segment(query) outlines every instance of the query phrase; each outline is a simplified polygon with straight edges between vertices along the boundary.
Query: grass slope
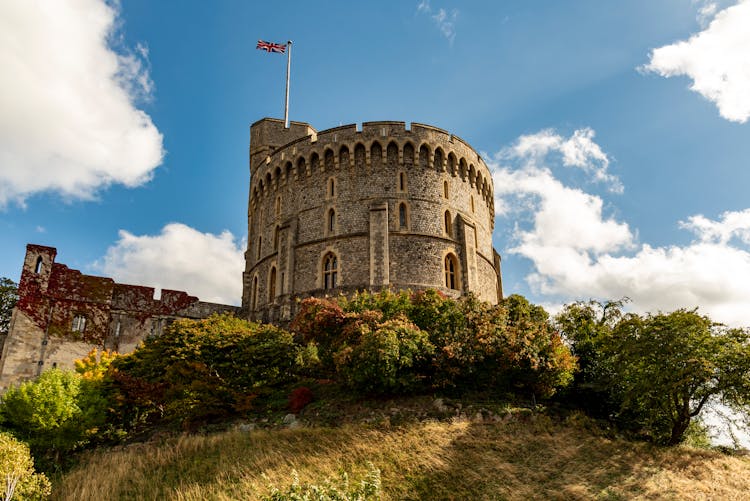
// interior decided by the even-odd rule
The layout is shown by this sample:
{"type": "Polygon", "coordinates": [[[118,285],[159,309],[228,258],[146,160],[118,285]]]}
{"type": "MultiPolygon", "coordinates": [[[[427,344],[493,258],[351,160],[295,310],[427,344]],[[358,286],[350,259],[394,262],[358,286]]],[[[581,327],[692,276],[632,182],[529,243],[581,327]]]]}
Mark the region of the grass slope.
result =
{"type": "Polygon", "coordinates": [[[541,415],[526,414],[496,422],[473,422],[462,418],[446,421],[416,421],[398,426],[358,424],[329,427],[224,432],[206,436],[188,435],[116,449],[94,451],[84,458],[80,465],[55,483],[53,500],[152,499],[203,500],[256,499],[269,491],[269,482],[282,489],[291,483],[292,471],[296,469],[302,482],[322,483],[326,478],[335,479],[345,470],[354,483],[365,475],[369,461],[381,470],[383,499],[477,500],[492,499],[746,499],[750,490],[750,459],[686,447],[667,449],[640,443],[608,439],[585,419],[570,418],[563,422],[541,415]]]}

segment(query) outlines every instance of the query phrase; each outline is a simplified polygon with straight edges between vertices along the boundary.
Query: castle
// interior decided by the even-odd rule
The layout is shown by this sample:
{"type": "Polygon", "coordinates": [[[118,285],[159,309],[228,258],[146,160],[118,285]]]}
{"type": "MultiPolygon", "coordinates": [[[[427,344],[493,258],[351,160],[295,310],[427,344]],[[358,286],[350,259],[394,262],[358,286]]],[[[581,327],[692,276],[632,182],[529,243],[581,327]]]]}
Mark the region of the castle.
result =
{"type": "Polygon", "coordinates": [[[154,288],[116,283],[112,279],[86,275],[55,261],[56,248],[28,244],[19,285],[19,298],[0,357],[0,391],[23,380],[37,377],[46,367],[70,367],[93,348],[130,352],[145,338],[158,335],[176,318],[202,318],[224,311],[254,320],[284,324],[294,316],[299,299],[312,296],[334,296],[362,290],[434,288],[453,298],[469,292],[494,305],[502,298],[500,255],[491,247],[494,222],[493,182],[488,168],[478,153],[458,137],[436,127],[414,123],[407,129],[405,122],[369,122],[317,131],[307,123],[293,122],[287,128],[281,120],[265,118],[251,125],[249,154],[250,182],[248,209],[248,241],[243,277],[242,307],[202,302],[185,292],[165,290],[156,298],[154,288]]]}

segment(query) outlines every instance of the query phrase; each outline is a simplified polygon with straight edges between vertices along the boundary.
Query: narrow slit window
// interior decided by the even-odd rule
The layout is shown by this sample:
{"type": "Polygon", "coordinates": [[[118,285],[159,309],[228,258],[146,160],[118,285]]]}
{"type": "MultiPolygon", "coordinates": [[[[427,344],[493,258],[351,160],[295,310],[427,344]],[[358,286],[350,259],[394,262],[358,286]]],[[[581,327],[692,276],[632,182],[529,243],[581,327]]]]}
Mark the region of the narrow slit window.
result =
{"type": "Polygon", "coordinates": [[[276,281],[277,275],[276,268],[272,267],[270,272],[269,281],[269,302],[273,302],[276,296],[276,281]]]}
{"type": "Polygon", "coordinates": [[[262,236],[260,236],[258,237],[257,254],[257,258],[255,259],[260,259],[261,255],[262,241],[262,236]]]}
{"type": "Polygon", "coordinates": [[[451,215],[449,211],[445,211],[444,218],[444,226],[445,232],[447,236],[452,237],[452,222],[451,215]]]}
{"type": "Polygon", "coordinates": [[[406,188],[406,184],[405,173],[401,172],[400,174],[399,172],[399,190],[403,192],[406,188]]]}
{"type": "Polygon", "coordinates": [[[43,264],[43,258],[40,256],[39,256],[36,261],[35,269],[34,273],[37,274],[41,273],[43,264]]]}
{"type": "Polygon", "coordinates": [[[402,229],[406,229],[407,227],[407,209],[406,204],[402,203],[399,206],[399,228],[402,229]]]}
{"type": "Polygon", "coordinates": [[[445,180],[443,184],[444,192],[444,198],[448,199],[449,197],[449,193],[448,182],[446,181],[445,180]]]}
{"type": "Polygon", "coordinates": [[[333,178],[329,180],[328,195],[330,197],[334,197],[335,195],[335,181],[333,178]]]}
{"type": "Polygon", "coordinates": [[[335,230],[335,222],[336,218],[335,211],[334,209],[330,209],[328,213],[327,224],[327,229],[329,234],[333,234],[335,230]]]}
{"type": "Polygon", "coordinates": [[[280,229],[277,225],[274,230],[273,245],[274,251],[278,251],[279,247],[279,241],[280,229]]]}

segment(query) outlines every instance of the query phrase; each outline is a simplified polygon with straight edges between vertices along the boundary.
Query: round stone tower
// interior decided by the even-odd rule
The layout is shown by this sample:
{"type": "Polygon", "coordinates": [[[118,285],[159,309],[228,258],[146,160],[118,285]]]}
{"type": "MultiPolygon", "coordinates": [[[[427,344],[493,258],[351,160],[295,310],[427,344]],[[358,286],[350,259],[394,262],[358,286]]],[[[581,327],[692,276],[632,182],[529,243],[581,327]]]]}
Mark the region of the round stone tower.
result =
{"type": "Polygon", "coordinates": [[[350,294],[358,290],[433,288],[453,297],[470,292],[493,304],[502,298],[500,258],[491,245],[494,217],[492,176],[482,158],[462,139],[436,127],[414,123],[407,129],[404,122],[365,122],[360,128],[351,124],[318,132],[307,123],[293,122],[286,129],[282,120],[265,118],[250,126],[250,166],[251,176],[248,212],[248,243],[243,281],[243,307],[251,319],[273,322],[287,322],[295,312],[298,297],[350,294]]]}

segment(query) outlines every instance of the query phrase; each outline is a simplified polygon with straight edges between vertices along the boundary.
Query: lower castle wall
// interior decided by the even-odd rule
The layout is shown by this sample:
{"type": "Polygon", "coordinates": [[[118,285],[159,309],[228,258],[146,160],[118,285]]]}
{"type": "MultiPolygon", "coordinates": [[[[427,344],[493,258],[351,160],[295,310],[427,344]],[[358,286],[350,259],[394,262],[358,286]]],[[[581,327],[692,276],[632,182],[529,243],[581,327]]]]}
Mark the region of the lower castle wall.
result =
{"type": "Polygon", "coordinates": [[[132,352],[146,337],[162,335],[167,326],[177,318],[201,319],[216,313],[238,314],[239,308],[233,306],[204,302],[181,291],[163,290],[160,299],[154,299],[154,288],[119,284],[110,279],[85,275],[54,262],[57,249],[29,244],[19,287],[19,300],[14,310],[9,331],[0,356],[0,394],[10,386],[37,377],[42,370],[54,367],[73,369],[75,360],[83,358],[93,349],[105,349],[122,353],[132,352]],[[82,332],[72,331],[75,316],[85,316],[85,327],[82,332]]]}

